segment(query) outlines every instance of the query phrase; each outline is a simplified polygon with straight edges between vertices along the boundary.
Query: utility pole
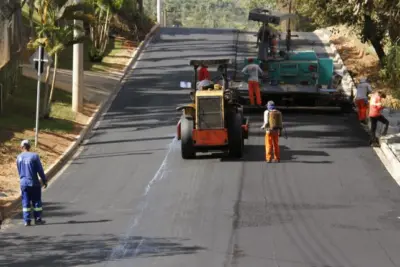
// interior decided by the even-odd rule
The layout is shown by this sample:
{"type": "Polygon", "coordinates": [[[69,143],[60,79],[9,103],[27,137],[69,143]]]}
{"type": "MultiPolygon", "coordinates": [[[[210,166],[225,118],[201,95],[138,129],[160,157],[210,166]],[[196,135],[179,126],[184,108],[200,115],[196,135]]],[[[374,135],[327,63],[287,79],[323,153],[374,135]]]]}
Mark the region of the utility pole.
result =
{"type": "Polygon", "coordinates": [[[41,44],[41,46],[39,46],[38,55],[38,62],[37,79],[38,77],[37,86],[37,94],[36,111],[35,130],[35,147],[37,147],[38,143],[39,123],[40,103],[41,75],[43,71],[43,64],[42,59],[43,61],[43,54],[44,48],[41,44]]]}
{"type": "Polygon", "coordinates": [[[161,4],[162,6],[161,0],[157,0],[157,21],[160,25],[162,22],[161,9],[162,11],[161,4]]]}
{"type": "Polygon", "coordinates": [[[35,131],[35,146],[36,148],[38,144],[39,124],[39,119],[40,103],[41,77],[46,63],[50,65],[52,64],[52,60],[45,51],[45,47],[41,44],[35,53],[31,56],[30,61],[30,62],[34,67],[37,71],[37,89],[36,110],[35,131]]]}
{"type": "MultiPolygon", "coordinates": [[[[83,80],[84,76],[83,61],[83,55],[84,51],[83,43],[73,44],[73,67],[72,80],[73,78],[72,85],[72,110],[75,112],[81,112],[83,105],[83,80]]],[[[83,30],[83,21],[74,20],[74,25],[79,27],[83,30]]],[[[79,38],[81,34],[80,30],[74,28],[74,38],[79,38]]],[[[75,0],[75,4],[80,4],[83,0],[75,0]]]]}

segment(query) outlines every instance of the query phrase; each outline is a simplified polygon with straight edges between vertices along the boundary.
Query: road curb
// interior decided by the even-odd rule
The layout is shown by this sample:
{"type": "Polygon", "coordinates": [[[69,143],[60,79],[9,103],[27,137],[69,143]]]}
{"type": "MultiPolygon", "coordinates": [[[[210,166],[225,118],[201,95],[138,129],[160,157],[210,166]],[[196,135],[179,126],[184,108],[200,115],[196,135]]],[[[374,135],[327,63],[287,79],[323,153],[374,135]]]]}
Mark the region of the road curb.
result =
{"type": "MultiPolygon", "coordinates": [[[[387,143],[385,138],[380,138],[380,147],[373,147],[375,152],[382,162],[387,170],[396,182],[400,185],[400,162],[392,150],[387,143]]],[[[323,37],[329,40],[330,47],[335,54],[335,58],[338,63],[342,65],[341,71],[344,79],[346,75],[346,81],[342,81],[342,85],[347,95],[349,91],[354,96],[356,92],[356,87],[351,76],[340,55],[336,47],[330,39],[330,35],[325,31],[322,32],[323,37]]]]}
{"type": "MultiPolygon", "coordinates": [[[[104,112],[109,108],[117,95],[121,87],[123,86],[125,78],[128,72],[131,68],[136,62],[146,46],[154,35],[160,28],[160,24],[155,24],[151,29],[144,39],[133,53],[133,55],[131,59],[123,71],[123,74],[119,81],[112,91],[109,97],[104,101],[100,105],[96,110],[93,116],[89,120],[88,124],[81,130],[80,134],[76,137],[76,141],[70,145],[66,151],[57,159],[55,163],[50,166],[45,172],[46,176],[49,181],[62,169],[66,162],[68,162],[76,152],[82,143],[89,135],[91,131],[94,127],[96,122],[102,117],[104,112]]],[[[18,208],[21,204],[21,195],[19,197],[6,206],[0,209],[0,227],[2,221],[9,217],[14,210],[18,208]]]]}
{"type": "Polygon", "coordinates": [[[390,174],[400,187],[400,162],[394,153],[390,148],[386,142],[382,141],[380,147],[374,147],[374,149],[376,153],[390,174]]]}
{"type": "Polygon", "coordinates": [[[342,86],[345,93],[348,97],[351,97],[355,95],[356,91],[356,87],[352,78],[347,68],[344,63],[344,62],[335,45],[330,38],[330,35],[327,30],[322,30],[324,31],[319,31],[319,35],[316,30],[314,33],[322,37],[327,40],[328,40],[330,47],[332,50],[334,55],[333,58],[338,62],[335,64],[339,64],[343,67],[339,70],[335,70],[342,74],[342,86]]]}

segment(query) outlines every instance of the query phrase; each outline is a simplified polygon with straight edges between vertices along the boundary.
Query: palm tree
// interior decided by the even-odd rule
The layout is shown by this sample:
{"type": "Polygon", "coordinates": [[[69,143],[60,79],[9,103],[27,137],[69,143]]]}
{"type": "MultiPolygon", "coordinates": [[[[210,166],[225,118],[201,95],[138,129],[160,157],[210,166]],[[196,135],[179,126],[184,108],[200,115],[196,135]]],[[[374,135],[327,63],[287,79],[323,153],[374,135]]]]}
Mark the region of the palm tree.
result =
{"type": "Polygon", "coordinates": [[[71,12],[67,12],[71,9],[75,10],[76,8],[71,0],[36,0],[35,3],[36,10],[41,18],[41,24],[36,27],[37,38],[28,44],[32,48],[36,48],[40,45],[44,45],[49,56],[54,56],[53,76],[50,89],[49,90],[50,66],[47,66],[45,80],[45,93],[41,117],[48,118],[50,113],[56,78],[58,63],[58,56],[61,51],[70,46],[76,43],[80,43],[84,40],[84,36],[77,38],[74,37],[74,30],[78,29],[78,30],[83,32],[83,29],[71,23],[72,19],[82,19],[82,15],[76,16],[71,12]]]}

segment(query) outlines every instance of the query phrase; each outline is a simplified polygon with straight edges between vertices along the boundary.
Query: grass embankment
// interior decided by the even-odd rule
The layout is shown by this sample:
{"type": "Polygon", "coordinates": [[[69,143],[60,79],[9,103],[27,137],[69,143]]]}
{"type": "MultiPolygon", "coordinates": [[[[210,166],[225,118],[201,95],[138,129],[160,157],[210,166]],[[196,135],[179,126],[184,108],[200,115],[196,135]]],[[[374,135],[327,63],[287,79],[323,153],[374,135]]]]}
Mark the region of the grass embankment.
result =
{"type": "Polygon", "coordinates": [[[391,89],[381,77],[379,73],[381,69],[378,58],[374,50],[370,45],[361,43],[353,31],[343,26],[337,26],[333,28],[338,29],[338,33],[332,35],[331,40],[335,45],[345,64],[357,84],[361,77],[367,77],[373,88],[373,90],[382,90],[386,92],[388,96],[384,103],[392,109],[400,110],[400,100],[391,96],[391,89]]]}
{"type": "MultiPolygon", "coordinates": [[[[0,205],[4,204],[16,198],[19,194],[19,179],[17,173],[15,160],[19,152],[19,144],[22,139],[29,139],[34,146],[34,136],[36,104],[36,81],[25,77],[21,77],[19,86],[14,95],[9,98],[5,105],[4,113],[0,118],[0,191],[2,195],[0,199],[0,205]]],[[[39,125],[39,140],[37,149],[33,147],[33,151],[39,153],[43,162],[45,168],[50,166],[66,149],[75,139],[75,137],[86,123],[88,119],[93,113],[96,106],[85,102],[83,114],[76,116],[71,110],[71,93],[56,89],[54,93],[54,102],[52,106],[51,119],[40,120],[39,125]]]]}

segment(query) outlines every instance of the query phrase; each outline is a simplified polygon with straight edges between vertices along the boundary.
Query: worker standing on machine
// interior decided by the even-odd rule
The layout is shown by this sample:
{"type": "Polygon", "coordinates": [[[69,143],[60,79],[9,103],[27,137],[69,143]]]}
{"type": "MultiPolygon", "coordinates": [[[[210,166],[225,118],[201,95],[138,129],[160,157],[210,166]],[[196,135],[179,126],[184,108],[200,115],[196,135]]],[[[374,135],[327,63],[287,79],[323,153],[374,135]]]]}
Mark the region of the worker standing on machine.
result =
{"type": "Polygon", "coordinates": [[[382,115],[382,111],[384,107],[381,100],[386,98],[386,94],[381,91],[377,91],[379,92],[374,93],[371,98],[370,105],[369,115],[371,126],[371,133],[370,131],[371,137],[370,144],[379,146],[379,142],[377,137],[376,136],[377,125],[378,121],[379,121],[385,125],[385,127],[381,135],[384,136],[387,134],[388,129],[389,125],[389,121],[382,115]]]}
{"type": "Polygon", "coordinates": [[[259,74],[264,75],[263,71],[261,69],[257,64],[253,63],[253,59],[249,57],[248,62],[249,64],[244,67],[242,71],[244,74],[248,74],[249,75],[248,82],[249,98],[251,106],[252,105],[254,105],[254,93],[256,98],[256,102],[258,106],[261,106],[261,96],[259,82],[259,74]]]}
{"type": "Polygon", "coordinates": [[[367,124],[366,118],[367,120],[368,102],[368,94],[372,92],[372,88],[370,84],[368,83],[366,77],[365,79],[364,77],[360,79],[360,82],[357,87],[357,91],[355,101],[358,113],[358,118],[361,123],[366,124],[367,124]]]}
{"type": "Polygon", "coordinates": [[[198,81],[209,80],[210,80],[210,75],[208,70],[208,66],[203,63],[202,63],[198,73],[198,81]]]}
{"type": "Polygon", "coordinates": [[[266,160],[268,163],[272,162],[272,156],[275,162],[280,162],[279,136],[281,136],[281,132],[283,128],[282,117],[281,112],[276,109],[274,101],[268,101],[267,106],[266,104],[267,109],[264,113],[264,122],[261,129],[266,129],[265,140],[265,152],[266,160]]]}

